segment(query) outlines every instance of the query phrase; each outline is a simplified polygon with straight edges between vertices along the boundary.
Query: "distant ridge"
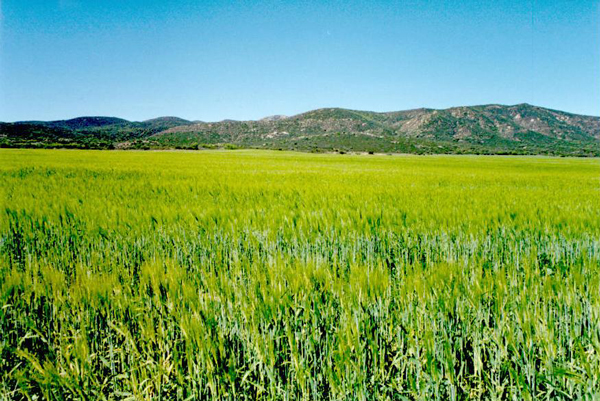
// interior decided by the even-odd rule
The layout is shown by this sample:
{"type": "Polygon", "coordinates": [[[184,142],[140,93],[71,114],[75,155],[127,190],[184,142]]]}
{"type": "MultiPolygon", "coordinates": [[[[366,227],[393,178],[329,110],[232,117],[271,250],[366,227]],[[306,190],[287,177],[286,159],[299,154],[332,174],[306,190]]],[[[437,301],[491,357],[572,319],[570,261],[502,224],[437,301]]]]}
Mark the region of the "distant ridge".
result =
{"type": "Polygon", "coordinates": [[[282,115],[275,115],[271,116],[268,116],[261,119],[258,121],[279,121],[288,118],[288,116],[282,115]]]}
{"type": "Polygon", "coordinates": [[[164,117],[160,117],[147,120],[143,121],[143,123],[151,123],[149,124],[158,123],[170,123],[180,125],[188,124],[192,123],[191,121],[183,119],[178,117],[170,116],[166,116],[164,117]]]}
{"type": "Polygon", "coordinates": [[[18,122],[15,124],[36,124],[59,128],[73,129],[72,130],[88,128],[127,123],[128,121],[120,118],[110,117],[100,117],[94,116],[92,117],[79,117],[67,120],[61,120],[42,122],[44,121],[30,121],[18,122]]]}
{"type": "Polygon", "coordinates": [[[276,115],[253,121],[224,120],[219,122],[194,122],[175,117],[161,117],[140,122],[133,122],[113,117],[81,117],[69,120],[49,121],[28,121],[12,123],[0,123],[0,147],[50,147],[142,149],[163,148],[196,149],[219,147],[238,147],[313,151],[362,152],[524,154],[543,154],[585,156],[600,156],[600,117],[579,115],[526,104],[508,105],[490,105],[455,107],[441,110],[424,108],[391,112],[375,112],[334,108],[318,109],[292,116],[276,115]]]}

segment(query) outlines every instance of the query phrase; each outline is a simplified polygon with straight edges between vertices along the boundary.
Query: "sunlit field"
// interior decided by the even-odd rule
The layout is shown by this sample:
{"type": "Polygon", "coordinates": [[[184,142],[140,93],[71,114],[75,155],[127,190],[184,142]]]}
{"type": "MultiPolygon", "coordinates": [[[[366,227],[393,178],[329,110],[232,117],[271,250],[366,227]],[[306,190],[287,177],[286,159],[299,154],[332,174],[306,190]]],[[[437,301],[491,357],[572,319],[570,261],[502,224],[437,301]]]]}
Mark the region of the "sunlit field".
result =
{"type": "Polygon", "coordinates": [[[318,155],[260,151],[165,152],[0,150],[0,399],[177,400],[535,400],[597,399],[600,395],[600,161],[596,159],[461,156],[318,155]]]}

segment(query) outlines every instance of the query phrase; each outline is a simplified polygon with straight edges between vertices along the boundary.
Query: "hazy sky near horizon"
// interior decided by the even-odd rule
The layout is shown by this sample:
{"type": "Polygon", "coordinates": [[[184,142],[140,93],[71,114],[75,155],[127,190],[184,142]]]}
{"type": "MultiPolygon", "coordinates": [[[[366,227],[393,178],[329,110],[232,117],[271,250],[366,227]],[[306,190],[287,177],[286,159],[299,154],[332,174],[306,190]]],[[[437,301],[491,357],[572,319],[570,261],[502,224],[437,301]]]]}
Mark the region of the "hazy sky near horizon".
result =
{"type": "Polygon", "coordinates": [[[143,0],[0,0],[0,121],[64,119],[85,115],[106,115],[138,120],[170,115],[196,120],[255,119],[274,114],[290,115],[322,107],[340,107],[365,110],[387,111],[426,107],[437,108],[490,103],[513,104],[524,102],[581,114],[600,115],[600,0],[398,1],[239,1],[143,0]]]}

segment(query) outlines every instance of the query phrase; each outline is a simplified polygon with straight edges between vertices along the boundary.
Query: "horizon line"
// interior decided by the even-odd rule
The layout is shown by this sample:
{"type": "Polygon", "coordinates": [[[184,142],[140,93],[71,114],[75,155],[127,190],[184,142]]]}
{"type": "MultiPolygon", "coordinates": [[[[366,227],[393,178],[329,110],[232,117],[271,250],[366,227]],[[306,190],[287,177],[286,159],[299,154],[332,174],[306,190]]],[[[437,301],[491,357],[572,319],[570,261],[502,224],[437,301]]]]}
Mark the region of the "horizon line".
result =
{"type": "Polygon", "coordinates": [[[218,123],[226,121],[243,122],[260,121],[272,117],[280,116],[286,118],[291,118],[315,111],[324,110],[344,110],[358,112],[364,112],[382,114],[386,114],[402,112],[407,112],[420,110],[443,111],[459,108],[466,108],[487,107],[494,106],[505,107],[528,106],[575,115],[587,117],[600,118],[600,115],[584,114],[542,106],[536,105],[526,102],[512,104],[492,103],[483,104],[461,105],[442,108],[423,107],[395,110],[383,111],[379,111],[330,106],[328,107],[319,107],[294,114],[288,115],[277,113],[264,116],[260,118],[252,119],[240,119],[228,118],[213,121],[197,119],[190,119],[181,117],[174,115],[165,115],[143,119],[129,119],[112,115],[91,115],[93,114],[74,116],[76,117],[48,120],[31,119],[27,120],[0,121],[0,123],[7,123],[11,124],[26,123],[47,122],[68,121],[83,118],[115,118],[124,120],[128,122],[145,122],[157,119],[166,118],[175,118],[185,120],[191,123],[218,123]]]}

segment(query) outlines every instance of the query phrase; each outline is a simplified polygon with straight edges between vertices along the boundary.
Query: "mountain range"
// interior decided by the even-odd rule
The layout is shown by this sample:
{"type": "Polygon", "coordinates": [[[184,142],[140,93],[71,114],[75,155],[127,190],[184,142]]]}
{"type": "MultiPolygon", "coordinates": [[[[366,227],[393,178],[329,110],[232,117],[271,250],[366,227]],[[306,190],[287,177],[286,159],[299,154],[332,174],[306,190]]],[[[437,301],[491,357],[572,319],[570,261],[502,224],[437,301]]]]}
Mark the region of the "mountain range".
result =
{"type": "Polygon", "coordinates": [[[153,149],[262,148],[321,152],[418,153],[525,154],[544,154],[574,156],[600,156],[600,117],[579,115],[526,104],[511,105],[491,105],[456,107],[440,110],[426,108],[393,112],[376,112],[329,108],[315,110],[289,117],[277,115],[251,121],[226,120],[219,122],[190,121],[175,117],[163,117],[140,122],[135,122],[113,117],[81,117],[69,120],[49,121],[25,121],[10,123],[0,123],[0,147],[86,148],[95,149],[153,149]]]}

